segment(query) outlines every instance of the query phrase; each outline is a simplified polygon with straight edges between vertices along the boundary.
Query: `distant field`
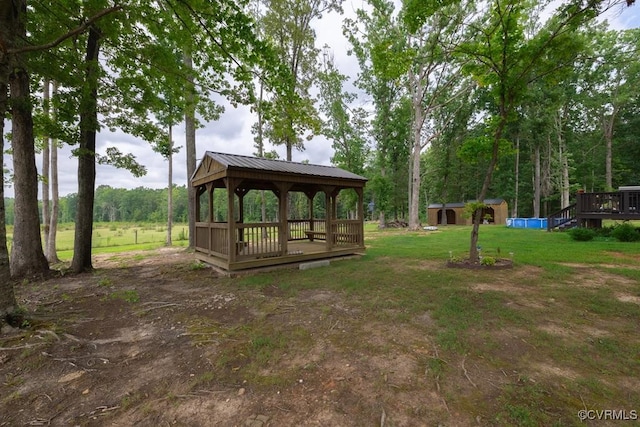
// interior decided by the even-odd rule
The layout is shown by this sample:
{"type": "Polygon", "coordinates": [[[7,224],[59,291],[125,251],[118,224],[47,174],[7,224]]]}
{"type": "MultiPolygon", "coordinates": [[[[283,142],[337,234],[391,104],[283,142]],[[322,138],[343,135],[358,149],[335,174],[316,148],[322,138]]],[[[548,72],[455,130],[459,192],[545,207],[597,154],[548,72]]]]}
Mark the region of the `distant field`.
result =
{"type": "MultiPolygon", "coordinates": [[[[94,223],[92,246],[94,253],[105,253],[152,249],[164,245],[167,238],[167,224],[143,223],[129,223],[113,222],[111,223],[94,223]]],[[[58,257],[62,260],[72,259],[74,239],[74,223],[59,224],[56,242],[58,251],[58,257]]],[[[188,246],[188,224],[184,223],[173,224],[172,231],[172,246],[188,246]]],[[[9,248],[10,248],[13,236],[13,227],[7,228],[9,248]]]]}

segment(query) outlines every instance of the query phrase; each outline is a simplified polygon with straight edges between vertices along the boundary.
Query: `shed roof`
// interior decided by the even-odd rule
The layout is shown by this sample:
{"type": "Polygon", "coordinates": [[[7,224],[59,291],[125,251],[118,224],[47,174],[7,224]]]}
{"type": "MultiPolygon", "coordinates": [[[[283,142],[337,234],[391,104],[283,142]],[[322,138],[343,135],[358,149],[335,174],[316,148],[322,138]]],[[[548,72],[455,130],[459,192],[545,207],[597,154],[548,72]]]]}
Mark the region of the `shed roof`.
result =
{"type": "Polygon", "coordinates": [[[191,178],[192,185],[200,185],[206,182],[226,176],[237,176],[247,179],[274,179],[274,177],[295,177],[300,180],[307,180],[316,182],[335,181],[358,183],[362,187],[367,180],[367,178],[337,167],[260,158],[248,156],[206,151],[199,165],[191,178]]]}
{"type": "MultiPolygon", "coordinates": [[[[497,199],[485,199],[484,202],[487,205],[499,205],[505,202],[505,200],[496,198],[497,199]]],[[[457,202],[459,203],[446,203],[446,208],[457,208],[464,207],[466,203],[457,202]]],[[[440,203],[433,203],[427,207],[431,209],[442,208],[442,204],[440,203]]],[[[474,202],[477,200],[471,200],[468,202],[474,202]]]]}
{"type": "MultiPolygon", "coordinates": [[[[445,208],[461,208],[465,206],[465,204],[460,202],[458,203],[447,203],[445,204],[445,208]]],[[[436,209],[434,208],[441,209],[442,207],[442,203],[433,203],[428,206],[429,209],[436,209]]]]}

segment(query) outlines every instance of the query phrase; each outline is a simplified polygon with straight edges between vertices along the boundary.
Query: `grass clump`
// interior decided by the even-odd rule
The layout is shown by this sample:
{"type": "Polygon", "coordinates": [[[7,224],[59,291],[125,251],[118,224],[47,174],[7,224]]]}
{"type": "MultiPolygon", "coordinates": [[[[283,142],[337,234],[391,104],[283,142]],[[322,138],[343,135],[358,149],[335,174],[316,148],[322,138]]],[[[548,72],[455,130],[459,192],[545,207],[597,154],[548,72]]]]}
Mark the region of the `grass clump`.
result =
{"type": "Polygon", "coordinates": [[[129,303],[136,303],[140,301],[139,293],[135,290],[120,290],[114,292],[110,294],[110,299],[119,299],[125,301],[129,303]]]}

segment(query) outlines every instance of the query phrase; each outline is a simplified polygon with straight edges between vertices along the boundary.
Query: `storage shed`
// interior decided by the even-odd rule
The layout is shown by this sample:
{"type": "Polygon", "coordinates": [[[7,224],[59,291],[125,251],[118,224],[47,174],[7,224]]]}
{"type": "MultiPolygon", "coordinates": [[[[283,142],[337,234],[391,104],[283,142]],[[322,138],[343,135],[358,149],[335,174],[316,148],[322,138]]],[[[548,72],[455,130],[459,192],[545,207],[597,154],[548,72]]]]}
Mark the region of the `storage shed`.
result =
{"type": "MultiPolygon", "coordinates": [[[[443,204],[430,204],[428,207],[428,225],[432,226],[443,225],[472,225],[472,218],[464,218],[464,211],[465,203],[460,202],[456,203],[446,203],[443,207],[443,204]]],[[[485,199],[484,202],[486,206],[483,210],[482,218],[487,218],[487,223],[492,224],[505,224],[508,216],[508,205],[504,199],[485,199]]]]}

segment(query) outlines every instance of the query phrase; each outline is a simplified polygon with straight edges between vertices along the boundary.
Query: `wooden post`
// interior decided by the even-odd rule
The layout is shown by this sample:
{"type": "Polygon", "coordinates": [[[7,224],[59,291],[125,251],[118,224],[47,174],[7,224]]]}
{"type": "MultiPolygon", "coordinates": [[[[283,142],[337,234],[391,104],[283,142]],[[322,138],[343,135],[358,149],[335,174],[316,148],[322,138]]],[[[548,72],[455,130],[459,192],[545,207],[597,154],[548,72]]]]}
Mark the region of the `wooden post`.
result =
{"type": "Polygon", "coordinates": [[[207,243],[208,255],[212,255],[212,250],[214,246],[213,241],[212,223],[214,222],[214,192],[215,188],[213,183],[207,183],[206,187],[208,195],[208,214],[207,243]]]}
{"type": "Polygon", "coordinates": [[[228,235],[229,265],[235,262],[237,258],[236,226],[234,204],[235,190],[237,185],[236,180],[231,178],[225,178],[225,184],[227,191],[227,219],[228,235]]]}
{"type": "Polygon", "coordinates": [[[359,221],[358,234],[358,239],[357,243],[364,248],[364,195],[363,188],[361,187],[355,189],[358,196],[357,210],[357,218],[359,221]]]}
{"type": "Polygon", "coordinates": [[[293,184],[280,182],[275,184],[278,190],[279,210],[279,224],[278,241],[280,245],[280,256],[287,256],[288,248],[288,192],[292,185],[293,184]]]}

